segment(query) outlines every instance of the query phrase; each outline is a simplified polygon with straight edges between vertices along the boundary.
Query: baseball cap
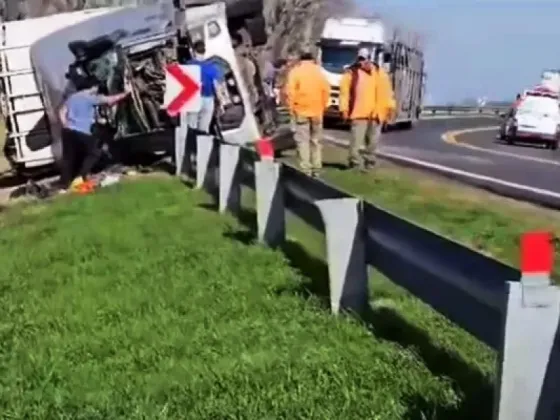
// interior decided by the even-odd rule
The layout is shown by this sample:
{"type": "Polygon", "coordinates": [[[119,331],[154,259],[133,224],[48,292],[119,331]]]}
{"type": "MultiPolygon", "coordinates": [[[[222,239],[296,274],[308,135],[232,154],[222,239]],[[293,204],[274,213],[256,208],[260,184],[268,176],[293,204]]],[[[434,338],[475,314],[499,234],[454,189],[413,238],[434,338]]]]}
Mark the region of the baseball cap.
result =
{"type": "Polygon", "coordinates": [[[369,59],[370,57],[370,51],[366,48],[360,48],[357,55],[358,58],[369,59]]]}

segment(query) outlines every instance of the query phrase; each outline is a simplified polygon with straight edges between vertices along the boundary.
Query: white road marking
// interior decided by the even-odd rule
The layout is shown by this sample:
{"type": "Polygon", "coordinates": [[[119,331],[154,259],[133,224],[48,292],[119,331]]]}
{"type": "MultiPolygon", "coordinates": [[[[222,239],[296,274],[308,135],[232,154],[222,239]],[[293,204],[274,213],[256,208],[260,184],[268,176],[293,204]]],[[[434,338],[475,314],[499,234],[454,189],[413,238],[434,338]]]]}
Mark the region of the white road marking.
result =
{"type": "MultiPolygon", "coordinates": [[[[560,199],[560,194],[552,191],[533,187],[478,174],[424,161],[422,160],[406,157],[392,153],[378,152],[377,155],[383,158],[383,157],[412,164],[416,166],[438,171],[471,179],[485,182],[491,184],[503,186],[552,198],[556,199],[560,199]]],[[[348,142],[328,136],[325,136],[325,140],[340,146],[346,147],[348,146],[348,142]]]]}

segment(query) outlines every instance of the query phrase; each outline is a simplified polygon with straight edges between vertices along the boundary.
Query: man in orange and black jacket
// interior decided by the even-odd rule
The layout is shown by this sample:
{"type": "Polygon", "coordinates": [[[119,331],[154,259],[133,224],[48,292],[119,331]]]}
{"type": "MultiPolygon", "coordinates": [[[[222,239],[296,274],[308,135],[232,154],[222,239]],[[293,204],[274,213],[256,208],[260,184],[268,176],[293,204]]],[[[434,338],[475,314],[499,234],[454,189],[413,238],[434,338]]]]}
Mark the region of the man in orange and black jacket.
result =
{"type": "Polygon", "coordinates": [[[339,107],[344,119],[351,121],[352,137],[349,152],[349,168],[358,167],[364,170],[370,169],[376,162],[376,150],[382,126],[392,118],[396,107],[393,91],[389,77],[386,71],[375,64],[369,58],[371,54],[367,48],[361,48],[358,53],[357,61],[345,72],[340,83],[339,107]],[[360,157],[360,149],[365,146],[365,155],[360,157]]]}

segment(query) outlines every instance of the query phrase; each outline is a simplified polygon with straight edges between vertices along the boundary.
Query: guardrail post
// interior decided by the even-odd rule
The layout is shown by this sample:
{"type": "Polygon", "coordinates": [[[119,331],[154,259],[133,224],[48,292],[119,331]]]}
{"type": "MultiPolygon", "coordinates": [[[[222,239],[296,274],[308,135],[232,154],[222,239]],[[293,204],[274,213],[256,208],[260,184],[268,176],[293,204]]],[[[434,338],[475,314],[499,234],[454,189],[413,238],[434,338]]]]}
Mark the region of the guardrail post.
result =
{"type": "Polygon", "coordinates": [[[196,188],[199,189],[205,188],[210,189],[214,186],[214,179],[209,172],[214,168],[210,168],[212,161],[215,156],[214,154],[215,150],[214,141],[214,137],[210,135],[203,135],[199,134],[196,138],[196,151],[197,149],[196,158],[196,188]]]}
{"type": "Polygon", "coordinates": [[[284,196],[282,184],[280,182],[280,177],[281,165],[272,161],[265,160],[255,162],[255,174],[257,214],[258,240],[263,243],[271,247],[276,247],[282,245],[285,240],[285,219],[284,196]]]}
{"type": "Polygon", "coordinates": [[[550,239],[549,235],[528,234],[522,239],[528,249],[522,252],[532,252],[532,257],[522,257],[522,276],[520,282],[508,282],[507,308],[504,321],[503,347],[500,354],[498,370],[501,374],[498,379],[494,419],[499,420],[558,419],[560,415],[560,393],[558,389],[560,382],[560,336],[559,331],[560,309],[560,289],[552,284],[549,277],[552,266],[552,245],[546,242],[550,239]]]}
{"type": "Polygon", "coordinates": [[[229,210],[235,213],[239,211],[241,206],[241,185],[239,181],[238,164],[239,166],[240,150],[238,145],[220,144],[220,151],[219,178],[219,212],[223,213],[229,210]]]}
{"type": "Polygon", "coordinates": [[[175,129],[174,148],[175,146],[175,175],[178,176],[183,173],[183,167],[184,163],[186,146],[188,131],[187,119],[187,115],[184,111],[178,115],[179,121],[179,125],[175,129]]]}
{"type": "Polygon", "coordinates": [[[361,200],[353,198],[318,200],[316,204],[320,211],[325,225],[331,308],[332,312],[336,314],[342,309],[360,313],[367,308],[368,300],[368,275],[365,254],[365,237],[363,215],[363,205],[361,200]]]}

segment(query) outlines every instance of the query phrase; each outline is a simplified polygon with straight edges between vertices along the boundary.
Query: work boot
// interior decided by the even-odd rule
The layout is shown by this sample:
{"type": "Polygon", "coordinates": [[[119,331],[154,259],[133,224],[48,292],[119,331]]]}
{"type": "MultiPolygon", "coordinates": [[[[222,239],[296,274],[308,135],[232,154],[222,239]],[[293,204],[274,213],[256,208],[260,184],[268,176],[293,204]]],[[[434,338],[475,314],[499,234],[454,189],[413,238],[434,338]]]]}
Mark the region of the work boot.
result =
{"type": "Polygon", "coordinates": [[[316,178],[316,179],[321,177],[321,171],[319,170],[315,170],[311,172],[311,176],[312,178],[316,178]]]}

